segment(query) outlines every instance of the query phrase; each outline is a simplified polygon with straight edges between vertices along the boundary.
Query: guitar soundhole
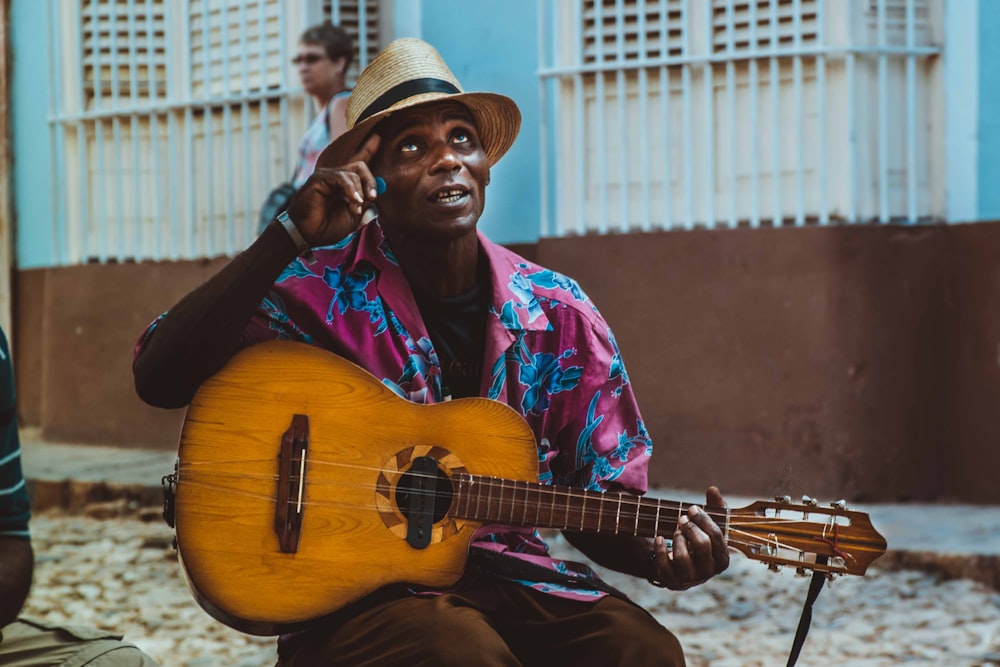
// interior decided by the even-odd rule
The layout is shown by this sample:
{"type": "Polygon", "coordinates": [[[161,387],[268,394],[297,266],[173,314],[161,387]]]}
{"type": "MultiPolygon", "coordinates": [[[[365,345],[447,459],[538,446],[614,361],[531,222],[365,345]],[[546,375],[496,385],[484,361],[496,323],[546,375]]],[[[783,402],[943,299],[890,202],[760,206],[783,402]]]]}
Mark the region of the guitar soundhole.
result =
{"type": "Polygon", "coordinates": [[[441,468],[436,468],[436,476],[431,485],[422,483],[426,477],[425,473],[416,471],[412,469],[402,475],[396,488],[396,505],[401,514],[409,521],[419,519],[415,516],[411,516],[411,508],[417,505],[410,500],[414,494],[423,494],[425,502],[430,500],[432,506],[428,509],[434,523],[439,523],[447,514],[452,502],[453,492],[450,479],[441,468]]]}

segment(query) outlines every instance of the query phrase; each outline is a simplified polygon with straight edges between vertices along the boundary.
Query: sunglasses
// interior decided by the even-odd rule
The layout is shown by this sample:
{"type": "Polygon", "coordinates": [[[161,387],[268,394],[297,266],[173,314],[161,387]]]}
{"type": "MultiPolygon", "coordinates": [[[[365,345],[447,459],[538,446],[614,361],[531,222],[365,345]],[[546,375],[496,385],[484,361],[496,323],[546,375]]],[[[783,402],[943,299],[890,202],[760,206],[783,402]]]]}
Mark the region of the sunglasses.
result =
{"type": "Polygon", "coordinates": [[[301,54],[297,55],[290,61],[297,66],[303,63],[310,65],[312,65],[326,58],[325,55],[313,53],[306,54],[301,54]]]}

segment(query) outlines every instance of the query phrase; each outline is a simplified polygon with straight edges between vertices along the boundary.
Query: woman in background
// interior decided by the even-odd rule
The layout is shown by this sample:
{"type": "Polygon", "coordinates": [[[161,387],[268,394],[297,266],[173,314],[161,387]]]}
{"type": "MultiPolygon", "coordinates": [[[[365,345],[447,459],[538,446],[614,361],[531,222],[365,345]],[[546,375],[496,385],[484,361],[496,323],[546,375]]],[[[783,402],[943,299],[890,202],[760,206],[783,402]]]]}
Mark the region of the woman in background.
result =
{"type": "Polygon", "coordinates": [[[300,37],[298,52],[292,61],[296,66],[304,90],[313,100],[317,113],[313,122],[307,130],[300,145],[298,162],[293,182],[297,191],[313,172],[317,158],[324,148],[346,129],[346,107],[350,92],[345,83],[346,74],[353,57],[354,47],[350,36],[341,28],[325,22],[305,30],[300,37]]]}

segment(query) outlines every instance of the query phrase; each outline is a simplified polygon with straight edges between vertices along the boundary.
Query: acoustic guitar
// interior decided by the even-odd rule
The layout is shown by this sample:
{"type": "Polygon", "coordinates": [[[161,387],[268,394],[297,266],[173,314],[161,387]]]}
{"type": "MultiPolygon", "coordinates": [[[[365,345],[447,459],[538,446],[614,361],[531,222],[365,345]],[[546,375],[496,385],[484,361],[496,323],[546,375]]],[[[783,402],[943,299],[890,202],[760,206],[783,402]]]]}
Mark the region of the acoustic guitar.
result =
{"type": "MultiPolygon", "coordinates": [[[[671,535],[688,503],[538,484],[537,452],[533,433],[519,414],[503,403],[483,398],[466,398],[433,405],[418,405],[402,399],[365,370],[333,354],[307,344],[275,341],[245,348],[200,387],[186,412],[175,473],[164,478],[181,565],[195,599],[214,618],[244,633],[264,635],[278,634],[330,613],[389,583],[406,582],[429,587],[448,587],[462,575],[475,529],[488,523],[642,536],[671,535]]],[[[758,561],[827,573],[861,575],[886,550],[886,542],[863,512],[785,499],[756,502],[742,509],[706,508],[723,529],[729,546],[758,561]]]]}

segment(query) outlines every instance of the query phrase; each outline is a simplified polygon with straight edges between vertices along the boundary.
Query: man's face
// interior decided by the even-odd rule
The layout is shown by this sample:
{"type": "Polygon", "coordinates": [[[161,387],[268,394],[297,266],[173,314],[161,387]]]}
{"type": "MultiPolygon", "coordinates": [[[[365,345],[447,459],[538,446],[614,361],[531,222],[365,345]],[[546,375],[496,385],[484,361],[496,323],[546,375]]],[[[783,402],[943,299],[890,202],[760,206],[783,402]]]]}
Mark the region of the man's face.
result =
{"type": "Polygon", "coordinates": [[[326,95],[334,93],[333,88],[337,87],[338,82],[344,63],[342,57],[333,62],[327,55],[323,45],[304,43],[299,44],[298,51],[293,60],[298,72],[303,88],[308,95],[326,95]]]}
{"type": "Polygon", "coordinates": [[[377,200],[381,224],[390,236],[418,236],[423,239],[452,239],[474,230],[485,204],[485,189],[489,181],[489,164],[472,117],[464,105],[446,101],[399,112],[382,121],[376,129],[382,140],[371,165],[373,174],[384,179],[387,190],[377,200]]]}

